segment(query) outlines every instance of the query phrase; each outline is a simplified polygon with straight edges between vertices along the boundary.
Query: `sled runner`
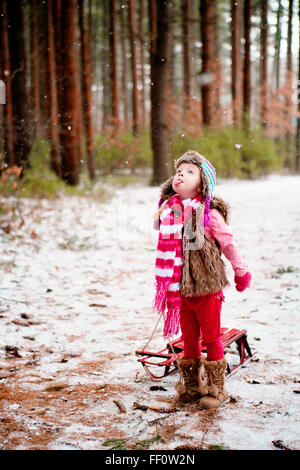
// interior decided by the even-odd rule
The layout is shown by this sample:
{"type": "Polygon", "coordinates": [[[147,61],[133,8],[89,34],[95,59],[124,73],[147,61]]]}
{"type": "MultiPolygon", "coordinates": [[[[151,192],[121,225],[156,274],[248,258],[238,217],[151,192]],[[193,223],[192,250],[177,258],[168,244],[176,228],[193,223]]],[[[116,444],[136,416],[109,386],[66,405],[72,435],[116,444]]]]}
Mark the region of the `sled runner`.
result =
{"type": "MultiPolygon", "coordinates": [[[[177,371],[178,370],[177,361],[183,354],[183,339],[180,337],[168,343],[165,348],[157,352],[153,352],[142,350],[136,350],[135,352],[137,356],[144,356],[137,359],[143,366],[152,379],[158,380],[177,371]],[[152,371],[156,366],[163,368],[161,375],[155,375],[152,371]]],[[[226,328],[221,328],[221,338],[227,362],[227,367],[226,376],[230,376],[241,366],[253,356],[247,340],[247,330],[230,329],[226,328]],[[235,344],[239,361],[237,364],[230,366],[228,356],[230,355],[234,356],[234,351],[229,347],[235,344]]],[[[206,353],[206,348],[202,347],[202,353],[206,353]]]]}

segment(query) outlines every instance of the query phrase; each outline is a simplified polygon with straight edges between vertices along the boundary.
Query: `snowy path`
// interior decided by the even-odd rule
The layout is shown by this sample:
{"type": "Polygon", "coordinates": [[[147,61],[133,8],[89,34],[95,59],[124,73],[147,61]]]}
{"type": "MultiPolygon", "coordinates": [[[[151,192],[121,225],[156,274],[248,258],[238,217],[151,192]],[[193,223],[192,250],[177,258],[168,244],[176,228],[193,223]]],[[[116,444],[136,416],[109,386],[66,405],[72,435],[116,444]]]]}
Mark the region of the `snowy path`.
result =
{"type": "MultiPolygon", "coordinates": [[[[175,374],[156,383],[151,381],[137,362],[134,351],[146,344],[158,319],[151,309],[154,292],[154,264],[157,233],[152,229],[152,218],[159,192],[159,188],[139,187],[117,190],[111,203],[99,204],[95,199],[73,198],[54,201],[20,201],[19,208],[25,223],[19,225],[20,219],[12,220],[13,230],[0,231],[1,268],[0,301],[0,449],[107,449],[103,444],[106,439],[121,439],[126,449],[135,448],[138,442],[146,439],[150,449],[201,448],[218,445],[233,449],[275,449],[281,446],[300,450],[300,177],[274,176],[260,181],[222,181],[217,186],[216,195],[222,196],[232,207],[230,226],[253,275],[252,287],[243,293],[237,293],[232,285],[224,291],[226,300],[223,306],[223,326],[247,329],[250,346],[256,353],[255,360],[227,380],[231,401],[216,411],[199,410],[196,404],[182,409],[173,406],[175,374]],[[147,410],[135,409],[134,402],[146,406],[147,410]],[[125,404],[124,412],[116,405],[125,404]]],[[[160,324],[152,342],[152,347],[164,346],[160,324]]],[[[233,273],[227,261],[229,279],[233,282],[233,273]]],[[[3,207],[17,202],[2,199],[3,207]]]]}

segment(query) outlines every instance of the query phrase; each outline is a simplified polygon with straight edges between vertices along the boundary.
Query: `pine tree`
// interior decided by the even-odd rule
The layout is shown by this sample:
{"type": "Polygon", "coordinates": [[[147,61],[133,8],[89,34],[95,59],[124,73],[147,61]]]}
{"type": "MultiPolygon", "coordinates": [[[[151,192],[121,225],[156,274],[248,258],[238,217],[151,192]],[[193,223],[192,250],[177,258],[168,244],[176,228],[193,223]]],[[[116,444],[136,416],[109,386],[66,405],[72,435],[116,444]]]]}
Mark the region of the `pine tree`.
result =
{"type": "Polygon", "coordinates": [[[153,175],[152,184],[155,185],[161,184],[170,174],[170,162],[167,115],[168,80],[169,58],[169,18],[170,2],[158,0],[149,0],[150,45],[151,81],[151,139],[153,155],[153,175]]]}

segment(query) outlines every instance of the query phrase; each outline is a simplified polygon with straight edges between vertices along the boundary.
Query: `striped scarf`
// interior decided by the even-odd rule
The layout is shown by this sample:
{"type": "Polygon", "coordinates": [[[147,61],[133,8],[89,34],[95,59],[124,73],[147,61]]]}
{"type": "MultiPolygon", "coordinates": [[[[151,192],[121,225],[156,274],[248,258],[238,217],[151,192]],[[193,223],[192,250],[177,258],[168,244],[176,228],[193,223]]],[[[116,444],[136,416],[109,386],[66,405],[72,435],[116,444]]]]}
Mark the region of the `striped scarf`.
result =
{"type": "Polygon", "coordinates": [[[183,261],[182,242],[182,230],[184,226],[184,221],[188,219],[192,214],[193,210],[197,210],[201,206],[200,195],[194,198],[182,200],[178,194],[175,194],[166,205],[161,214],[160,219],[161,219],[155,267],[156,293],[154,303],[154,309],[159,313],[164,314],[164,339],[179,333],[179,320],[181,300],[180,291],[180,285],[183,261]]]}

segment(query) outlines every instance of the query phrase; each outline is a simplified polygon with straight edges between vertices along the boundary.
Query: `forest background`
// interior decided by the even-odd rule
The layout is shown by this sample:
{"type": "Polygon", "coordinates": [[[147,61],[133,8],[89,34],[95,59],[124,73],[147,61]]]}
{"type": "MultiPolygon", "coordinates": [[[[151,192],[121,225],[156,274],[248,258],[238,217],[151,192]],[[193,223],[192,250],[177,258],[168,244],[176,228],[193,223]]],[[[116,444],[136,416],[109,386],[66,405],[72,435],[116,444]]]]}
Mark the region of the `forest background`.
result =
{"type": "Polygon", "coordinates": [[[300,72],[299,34],[300,6],[293,0],[209,0],[42,0],[0,0],[0,68],[1,90],[0,121],[1,125],[0,148],[1,194],[28,196],[53,196],[62,190],[89,191],[98,180],[125,184],[139,180],[155,185],[160,184],[172,173],[172,160],[188,149],[194,149],[205,155],[213,164],[221,177],[256,177],[273,172],[300,172],[300,105],[299,94],[300,72]]]}

